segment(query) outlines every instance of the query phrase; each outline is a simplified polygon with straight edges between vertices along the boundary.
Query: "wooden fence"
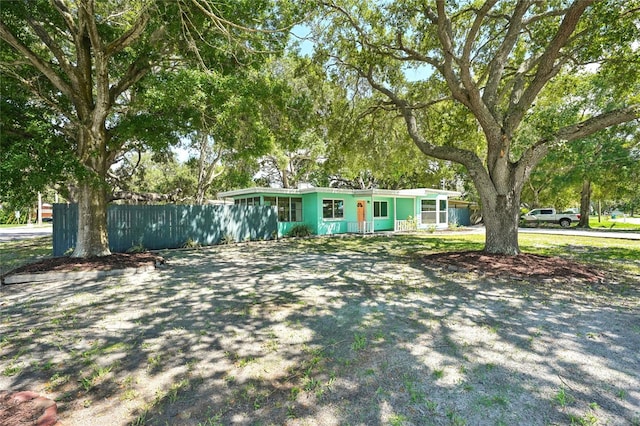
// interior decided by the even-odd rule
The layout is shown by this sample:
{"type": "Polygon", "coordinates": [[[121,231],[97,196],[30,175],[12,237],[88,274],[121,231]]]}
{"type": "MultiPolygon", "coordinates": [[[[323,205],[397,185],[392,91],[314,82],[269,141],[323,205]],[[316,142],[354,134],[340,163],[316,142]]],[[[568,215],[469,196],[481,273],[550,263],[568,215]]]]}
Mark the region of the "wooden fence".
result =
{"type": "MultiPolygon", "coordinates": [[[[220,243],[223,239],[232,239],[238,241],[268,239],[274,238],[277,233],[277,213],[275,207],[261,206],[217,205],[109,205],[107,211],[107,223],[109,238],[109,245],[112,252],[125,252],[132,247],[140,245],[147,249],[160,249],[181,247],[190,242],[202,245],[211,245],[220,243]]],[[[78,209],[76,204],[53,204],[53,256],[61,256],[76,244],[78,220],[78,209]]]]}
{"type": "Polygon", "coordinates": [[[471,210],[467,208],[448,208],[448,216],[449,214],[448,222],[451,224],[456,224],[462,226],[471,226],[471,220],[470,218],[471,214],[471,210]]]}

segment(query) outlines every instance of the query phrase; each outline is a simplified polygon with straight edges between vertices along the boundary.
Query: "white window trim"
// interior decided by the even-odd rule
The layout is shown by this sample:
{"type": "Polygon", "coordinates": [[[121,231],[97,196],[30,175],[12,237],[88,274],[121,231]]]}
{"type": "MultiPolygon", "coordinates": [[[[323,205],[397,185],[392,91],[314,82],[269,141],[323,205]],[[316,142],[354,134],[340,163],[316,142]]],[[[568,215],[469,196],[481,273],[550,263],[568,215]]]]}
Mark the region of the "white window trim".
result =
{"type": "Polygon", "coordinates": [[[304,202],[303,197],[299,196],[293,197],[295,196],[290,196],[289,199],[289,219],[291,219],[294,210],[293,205],[293,199],[300,199],[300,219],[299,221],[295,221],[289,220],[288,224],[289,223],[303,223],[304,221],[304,210],[303,206],[304,202]]]}
{"type": "Polygon", "coordinates": [[[346,204],[344,199],[340,198],[322,198],[321,209],[322,220],[330,222],[343,221],[345,220],[345,208],[346,204]],[[324,215],[324,202],[327,201],[332,201],[332,215],[334,211],[334,205],[336,201],[340,201],[342,202],[343,210],[343,216],[341,217],[337,217],[325,218],[324,215]]]}
{"type": "Polygon", "coordinates": [[[275,204],[271,204],[270,207],[276,207],[276,214],[278,217],[278,223],[304,223],[304,209],[302,206],[304,203],[303,197],[291,196],[272,196],[268,195],[261,197],[261,206],[265,206],[265,198],[271,198],[275,199],[275,204]],[[279,221],[279,208],[280,208],[279,204],[280,198],[287,198],[289,201],[289,220],[283,221],[279,221]],[[300,221],[293,221],[291,220],[293,208],[292,207],[292,198],[299,198],[301,201],[301,207],[300,211],[301,219],[300,221]]]}

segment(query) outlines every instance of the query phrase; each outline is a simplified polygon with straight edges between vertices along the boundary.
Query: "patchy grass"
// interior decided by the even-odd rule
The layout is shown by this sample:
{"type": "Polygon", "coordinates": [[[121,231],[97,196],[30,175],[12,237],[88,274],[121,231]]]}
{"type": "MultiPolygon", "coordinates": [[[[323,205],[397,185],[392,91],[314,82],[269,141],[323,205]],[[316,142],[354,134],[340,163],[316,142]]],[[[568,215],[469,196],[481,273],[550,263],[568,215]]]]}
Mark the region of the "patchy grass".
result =
{"type": "Polygon", "coordinates": [[[552,256],[565,257],[587,263],[600,265],[605,268],[614,269],[621,268],[630,273],[640,274],[640,240],[630,240],[607,238],[571,236],[564,235],[560,238],[556,235],[549,235],[545,236],[533,234],[520,234],[519,239],[521,250],[530,253],[552,256]]]}
{"type": "MultiPolygon", "coordinates": [[[[375,254],[390,254],[396,256],[416,256],[436,252],[480,250],[484,249],[484,234],[469,234],[457,232],[444,234],[424,232],[391,236],[368,236],[363,238],[343,237],[328,237],[305,239],[299,239],[289,243],[292,250],[304,249],[309,246],[320,252],[332,252],[343,250],[375,254]]],[[[560,238],[556,235],[520,233],[519,238],[520,247],[523,252],[552,256],[566,256],[574,259],[592,262],[608,262],[612,260],[640,260],[640,240],[634,241],[618,239],[592,237],[564,236],[560,238]]],[[[52,238],[48,236],[25,240],[0,243],[0,255],[5,272],[22,265],[52,255],[52,238]]],[[[271,272],[282,271],[282,265],[271,265],[271,272]]]]}
{"type": "Polygon", "coordinates": [[[44,236],[28,239],[4,242],[0,242],[0,275],[5,273],[20,266],[52,255],[52,236],[44,236]]]}
{"type": "MultiPolygon", "coordinates": [[[[338,250],[347,250],[376,255],[390,254],[395,256],[416,258],[422,255],[438,252],[480,250],[484,249],[484,235],[455,233],[443,234],[416,233],[411,235],[383,236],[376,236],[361,238],[318,238],[296,241],[295,246],[301,249],[312,247],[323,252],[334,252],[338,250]]],[[[626,262],[618,266],[631,272],[640,273],[640,240],[632,240],[564,235],[560,238],[556,235],[548,234],[534,234],[520,233],[519,238],[520,248],[523,252],[542,255],[565,257],[579,261],[607,266],[620,260],[626,262]]]]}
{"type": "Polygon", "coordinates": [[[598,263],[617,272],[617,282],[588,286],[578,283],[530,283],[478,279],[474,274],[427,270],[419,261],[422,255],[435,251],[482,249],[483,235],[425,233],[399,236],[328,238],[219,246],[191,252],[177,251],[163,253],[168,266],[153,273],[91,281],[6,286],[0,295],[0,388],[44,391],[58,402],[62,422],[69,426],[84,424],[90,417],[94,425],[351,424],[423,424],[426,418],[435,425],[525,424],[638,424],[640,329],[638,325],[640,294],[637,277],[640,242],[523,233],[520,238],[522,250],[598,263]]]}

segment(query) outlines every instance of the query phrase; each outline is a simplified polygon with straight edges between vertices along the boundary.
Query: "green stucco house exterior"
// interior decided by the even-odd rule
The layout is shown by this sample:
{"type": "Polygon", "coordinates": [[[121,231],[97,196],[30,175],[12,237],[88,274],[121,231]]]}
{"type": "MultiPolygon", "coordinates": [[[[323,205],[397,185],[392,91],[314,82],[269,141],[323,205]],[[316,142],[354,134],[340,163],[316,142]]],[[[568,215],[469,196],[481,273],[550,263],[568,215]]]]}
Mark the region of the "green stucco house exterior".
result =
{"type": "Polygon", "coordinates": [[[460,196],[459,192],[423,188],[399,190],[370,189],[358,190],[315,187],[295,189],[271,188],[254,187],[220,193],[219,198],[241,205],[253,206],[257,205],[277,207],[279,236],[285,236],[294,225],[305,224],[317,235],[327,235],[347,233],[370,233],[384,231],[405,231],[419,229],[440,229],[448,227],[448,201],[450,197],[460,196]]]}

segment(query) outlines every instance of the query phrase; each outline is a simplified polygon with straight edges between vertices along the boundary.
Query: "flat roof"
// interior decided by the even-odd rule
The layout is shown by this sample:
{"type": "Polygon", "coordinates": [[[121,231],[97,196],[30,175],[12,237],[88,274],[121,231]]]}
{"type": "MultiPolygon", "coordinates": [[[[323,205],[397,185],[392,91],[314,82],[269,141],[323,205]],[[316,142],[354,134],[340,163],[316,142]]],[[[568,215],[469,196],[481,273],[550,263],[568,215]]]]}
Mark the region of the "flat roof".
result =
{"type": "Polygon", "coordinates": [[[411,197],[433,195],[460,196],[461,192],[434,189],[430,188],[422,188],[395,190],[379,189],[347,189],[322,187],[298,188],[279,188],[254,187],[244,189],[228,191],[219,193],[217,197],[222,198],[236,197],[244,195],[261,194],[267,193],[272,194],[293,195],[297,195],[322,192],[322,193],[345,194],[350,195],[373,196],[377,195],[384,196],[411,197]]]}

